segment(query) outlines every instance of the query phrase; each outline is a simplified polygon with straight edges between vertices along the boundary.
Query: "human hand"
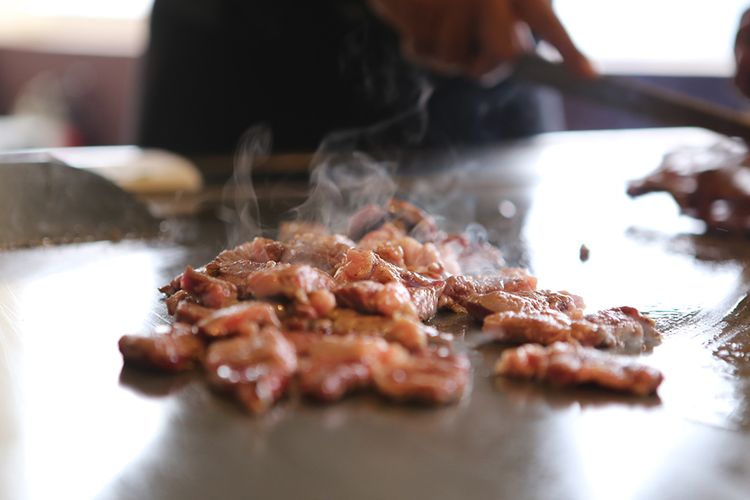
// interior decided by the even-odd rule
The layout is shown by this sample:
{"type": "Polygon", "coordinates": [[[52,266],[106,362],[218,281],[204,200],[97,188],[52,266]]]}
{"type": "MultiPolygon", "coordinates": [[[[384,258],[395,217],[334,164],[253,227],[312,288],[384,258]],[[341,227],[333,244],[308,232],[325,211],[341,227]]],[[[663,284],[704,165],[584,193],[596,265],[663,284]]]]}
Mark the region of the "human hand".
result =
{"type": "Polygon", "coordinates": [[[461,73],[477,78],[485,77],[525,52],[533,50],[532,31],[559,51],[565,64],[581,76],[594,77],[596,73],[588,60],[577,48],[553,10],[549,0],[368,0],[373,9],[401,35],[404,53],[414,60],[442,72],[461,73]]]}
{"type": "Polygon", "coordinates": [[[741,18],[739,28],[735,40],[735,44],[734,48],[736,65],[734,80],[736,87],[746,96],[750,97],[750,10],[747,10],[741,18]]]}

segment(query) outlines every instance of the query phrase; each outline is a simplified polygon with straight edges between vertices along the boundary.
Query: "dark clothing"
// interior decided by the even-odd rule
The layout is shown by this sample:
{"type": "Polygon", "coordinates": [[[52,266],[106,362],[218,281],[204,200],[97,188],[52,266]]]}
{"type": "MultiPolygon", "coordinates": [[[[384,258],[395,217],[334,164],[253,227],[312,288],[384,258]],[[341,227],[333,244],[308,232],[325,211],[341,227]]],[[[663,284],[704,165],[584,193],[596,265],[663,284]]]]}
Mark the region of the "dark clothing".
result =
{"type": "Polygon", "coordinates": [[[538,104],[532,92],[509,80],[494,88],[484,88],[462,78],[434,77],[409,64],[400,55],[397,36],[369,12],[361,0],[155,0],[151,22],[151,36],[145,58],[143,93],[138,142],[144,146],[165,148],[186,154],[232,153],[242,132],[260,122],[273,128],[275,151],[313,150],[328,133],[344,129],[368,127],[415,108],[428,87],[435,88],[427,102],[427,129],[418,134],[400,131],[410,120],[396,120],[384,136],[390,144],[378,144],[384,147],[428,146],[433,147],[475,144],[532,134],[543,129],[538,104]]]}

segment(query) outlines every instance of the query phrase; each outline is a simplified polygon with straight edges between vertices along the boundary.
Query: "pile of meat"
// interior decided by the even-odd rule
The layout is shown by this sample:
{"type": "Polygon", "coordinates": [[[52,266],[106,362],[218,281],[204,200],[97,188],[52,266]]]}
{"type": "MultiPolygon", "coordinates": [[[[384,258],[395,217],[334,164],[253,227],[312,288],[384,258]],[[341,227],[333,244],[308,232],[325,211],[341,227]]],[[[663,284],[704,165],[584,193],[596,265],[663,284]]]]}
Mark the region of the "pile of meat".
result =
{"type": "Polygon", "coordinates": [[[293,387],[304,396],[331,403],[355,391],[371,390],[391,400],[441,404],[455,402],[468,392],[472,374],[469,359],[447,335],[426,324],[440,309],[468,315],[483,323],[485,332],[502,342],[527,345],[505,351],[496,369],[500,374],[568,384],[589,383],[638,394],[652,394],[662,379],[658,372],[596,349],[620,346],[637,347],[658,336],[652,321],[628,306],[585,315],[581,298],[567,293],[536,290],[536,279],[523,269],[504,267],[500,252],[490,245],[440,231],[431,217],[411,204],[394,199],[385,208],[369,207],[352,217],[348,235],[332,234],[320,225],[297,222],[282,224],[276,240],[259,237],[224,252],[198,270],[190,267],[164,287],[167,309],[175,321],[147,335],[125,335],[118,344],[126,363],[172,373],[201,367],[211,387],[232,395],[254,414],[266,411],[293,387]]]}

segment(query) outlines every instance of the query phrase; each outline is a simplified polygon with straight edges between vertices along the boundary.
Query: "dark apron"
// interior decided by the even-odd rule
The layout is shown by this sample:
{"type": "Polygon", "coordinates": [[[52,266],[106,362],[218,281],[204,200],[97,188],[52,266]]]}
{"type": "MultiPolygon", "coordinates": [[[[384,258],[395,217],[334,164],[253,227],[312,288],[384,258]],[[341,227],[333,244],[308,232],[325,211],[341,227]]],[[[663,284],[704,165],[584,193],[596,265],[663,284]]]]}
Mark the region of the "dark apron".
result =
{"type": "Polygon", "coordinates": [[[508,80],[493,88],[485,88],[463,78],[449,78],[432,75],[406,62],[399,53],[397,36],[370,13],[360,0],[155,0],[151,21],[151,34],[144,60],[144,81],[137,141],[144,146],[165,148],[186,154],[232,153],[243,131],[261,122],[272,127],[276,151],[314,150],[323,139],[338,131],[360,129],[356,147],[371,148],[449,147],[481,144],[536,133],[544,128],[537,98],[531,90],[508,80]]]}

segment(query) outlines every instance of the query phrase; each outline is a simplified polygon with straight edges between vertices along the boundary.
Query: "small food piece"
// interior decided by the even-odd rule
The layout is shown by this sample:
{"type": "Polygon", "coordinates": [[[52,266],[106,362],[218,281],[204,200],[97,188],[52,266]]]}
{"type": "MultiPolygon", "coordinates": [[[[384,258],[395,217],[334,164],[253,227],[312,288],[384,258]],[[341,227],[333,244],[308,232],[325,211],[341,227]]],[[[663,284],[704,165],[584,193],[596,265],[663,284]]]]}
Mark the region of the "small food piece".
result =
{"type": "Polygon", "coordinates": [[[285,221],[280,224],[279,227],[277,239],[281,242],[288,242],[303,234],[310,234],[322,236],[329,236],[331,233],[329,229],[324,225],[312,222],[298,221],[285,221]]]}
{"type": "Polygon", "coordinates": [[[489,315],[484,320],[483,331],[503,342],[520,343],[536,343],[547,345],[560,341],[580,344],[585,346],[604,347],[625,347],[632,350],[641,348],[644,344],[658,340],[660,334],[654,327],[654,321],[642,315],[638,310],[631,307],[618,307],[587,315],[583,318],[575,319],[561,312],[552,310],[544,312],[502,312],[489,315]]]}
{"type": "Polygon", "coordinates": [[[213,276],[226,271],[228,267],[241,263],[248,263],[265,264],[269,262],[279,262],[286,248],[284,243],[261,237],[256,237],[251,241],[243,243],[232,249],[222,251],[216,258],[206,265],[206,273],[213,276]]]}
{"type": "Polygon", "coordinates": [[[580,247],[579,252],[579,259],[581,262],[585,262],[589,260],[590,254],[590,249],[584,244],[583,243],[580,247]]]}
{"type": "Polygon", "coordinates": [[[181,289],[186,291],[199,302],[203,306],[216,309],[228,306],[235,303],[237,299],[237,287],[231,283],[209,276],[206,274],[199,272],[188,266],[180,279],[181,289]]]}
{"type": "Polygon", "coordinates": [[[178,290],[168,297],[165,302],[166,303],[167,311],[169,315],[174,315],[176,312],[179,305],[183,302],[194,302],[194,300],[188,292],[184,290],[178,290]]]}
{"type": "Polygon", "coordinates": [[[592,384],[617,391],[626,392],[641,396],[654,395],[664,376],[656,369],[636,363],[625,357],[618,357],[592,348],[560,342],[546,347],[534,344],[529,344],[507,350],[503,352],[495,367],[495,373],[503,376],[549,382],[561,386],[592,384]]]}
{"type": "Polygon", "coordinates": [[[355,309],[361,312],[379,314],[390,317],[401,315],[416,316],[417,313],[408,289],[401,282],[392,282],[384,284],[373,281],[365,280],[343,284],[335,290],[336,298],[341,305],[355,309]]]}
{"type": "Polygon", "coordinates": [[[205,346],[202,340],[195,336],[190,325],[176,323],[172,325],[165,325],[157,327],[151,335],[125,335],[119,339],[118,346],[125,363],[166,372],[178,372],[187,370],[192,368],[195,362],[199,361],[204,354],[205,346]]]}
{"type": "Polygon", "coordinates": [[[234,334],[243,335],[266,326],[280,327],[280,322],[272,305],[264,302],[247,301],[228,307],[214,311],[209,315],[197,323],[196,327],[201,334],[212,338],[229,336],[234,334]]]}
{"type": "Polygon", "coordinates": [[[266,327],[255,331],[248,335],[215,342],[210,345],[204,361],[204,366],[209,381],[215,388],[231,391],[243,405],[254,414],[261,414],[268,410],[285,392],[291,377],[297,369],[297,357],[293,346],[276,327],[266,327]]]}
{"type": "Polygon", "coordinates": [[[460,275],[447,278],[446,285],[439,302],[440,307],[448,308],[460,313],[467,312],[463,304],[474,295],[481,295],[496,291],[513,292],[535,291],[538,280],[525,269],[505,267],[498,270],[492,274],[466,276],[460,275]]]}
{"type": "Polygon", "coordinates": [[[216,310],[205,307],[190,301],[181,301],[178,305],[174,313],[175,321],[187,324],[193,325],[214,313],[216,310]]]}
{"type": "Polygon", "coordinates": [[[310,345],[307,357],[302,361],[299,374],[300,380],[300,387],[303,393],[322,401],[330,402],[338,400],[350,392],[368,387],[372,384],[372,369],[384,358],[391,348],[387,342],[382,339],[362,336],[329,336],[320,338],[310,345]]]}
{"type": "Polygon", "coordinates": [[[340,284],[357,281],[372,280],[380,283],[401,282],[407,287],[432,286],[438,280],[432,279],[417,273],[399,267],[386,261],[375,253],[371,251],[358,248],[348,250],[344,261],[333,278],[340,284]]]}
{"type": "Polygon", "coordinates": [[[565,292],[556,292],[544,290],[540,291],[518,292],[513,293],[497,291],[481,295],[476,295],[464,300],[463,304],[475,318],[481,319],[492,313],[512,312],[517,313],[534,313],[561,312],[573,319],[577,319],[583,316],[584,303],[581,297],[565,292]]]}
{"type": "Polygon", "coordinates": [[[328,235],[317,233],[303,233],[295,236],[285,243],[285,250],[281,258],[281,263],[298,264],[305,264],[318,269],[332,276],[342,263],[348,250],[354,246],[354,242],[341,235],[328,235]]]}
{"type": "Polygon", "coordinates": [[[258,299],[282,296],[305,304],[309,303],[309,293],[318,290],[332,290],[335,284],[332,278],[327,274],[308,265],[294,264],[280,264],[272,268],[256,272],[249,277],[245,285],[245,289],[258,299]]]}
{"type": "Polygon", "coordinates": [[[431,404],[446,404],[459,400],[465,392],[470,380],[470,363],[466,355],[452,353],[445,347],[413,354],[395,351],[384,361],[376,366],[374,373],[374,381],[378,392],[396,401],[414,401],[431,404]]]}

